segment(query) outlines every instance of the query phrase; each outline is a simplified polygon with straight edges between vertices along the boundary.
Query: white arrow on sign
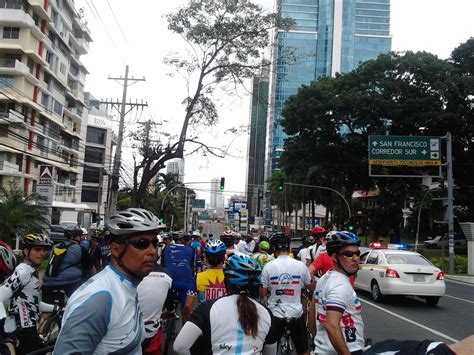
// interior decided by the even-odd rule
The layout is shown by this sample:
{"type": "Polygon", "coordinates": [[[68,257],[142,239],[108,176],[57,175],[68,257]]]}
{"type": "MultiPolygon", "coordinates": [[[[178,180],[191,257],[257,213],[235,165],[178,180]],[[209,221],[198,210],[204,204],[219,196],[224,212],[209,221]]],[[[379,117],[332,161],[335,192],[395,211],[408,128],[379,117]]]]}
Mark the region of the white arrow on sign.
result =
{"type": "Polygon", "coordinates": [[[424,155],[428,154],[427,153],[427,152],[428,151],[424,150],[420,152],[424,155]]]}
{"type": "Polygon", "coordinates": [[[373,144],[373,146],[377,146],[377,142],[375,141],[371,144],[373,144]]]}

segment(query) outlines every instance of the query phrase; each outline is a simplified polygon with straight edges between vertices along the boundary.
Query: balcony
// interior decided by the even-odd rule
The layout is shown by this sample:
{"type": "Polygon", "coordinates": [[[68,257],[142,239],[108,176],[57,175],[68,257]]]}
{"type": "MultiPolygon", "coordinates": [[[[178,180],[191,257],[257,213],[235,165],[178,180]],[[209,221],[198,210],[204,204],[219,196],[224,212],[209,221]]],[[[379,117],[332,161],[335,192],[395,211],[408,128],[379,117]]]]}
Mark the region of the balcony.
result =
{"type": "Polygon", "coordinates": [[[25,116],[22,114],[18,112],[13,110],[9,110],[8,114],[5,112],[0,113],[0,115],[4,120],[9,122],[10,124],[24,126],[26,125],[25,120],[25,116]]]}
{"type": "Polygon", "coordinates": [[[26,12],[22,9],[6,9],[2,8],[0,12],[0,22],[3,26],[26,27],[30,28],[33,33],[38,39],[42,39],[45,37],[41,30],[36,26],[35,22],[31,16],[26,12]]]}
{"type": "Polygon", "coordinates": [[[0,175],[20,175],[19,166],[11,162],[2,160],[1,162],[0,160],[0,175]]]}
{"type": "Polygon", "coordinates": [[[44,5],[45,1],[43,0],[28,0],[28,2],[32,8],[33,7],[39,14],[39,15],[49,21],[51,21],[51,18],[49,14],[49,11],[44,8],[44,5]]]}

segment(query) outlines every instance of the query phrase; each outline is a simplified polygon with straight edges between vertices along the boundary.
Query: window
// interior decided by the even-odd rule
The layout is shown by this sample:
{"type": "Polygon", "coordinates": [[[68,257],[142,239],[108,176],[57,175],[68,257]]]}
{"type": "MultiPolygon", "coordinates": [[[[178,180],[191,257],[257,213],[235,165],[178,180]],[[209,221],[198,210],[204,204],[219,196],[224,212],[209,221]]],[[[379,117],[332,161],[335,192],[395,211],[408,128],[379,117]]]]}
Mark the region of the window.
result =
{"type": "Polygon", "coordinates": [[[66,65],[62,62],[60,62],[60,72],[64,75],[66,75],[66,65]]]}
{"type": "Polygon", "coordinates": [[[24,1],[18,0],[1,0],[0,3],[0,8],[21,9],[24,8],[24,1]]]}
{"type": "Polygon", "coordinates": [[[86,202],[98,202],[98,193],[99,187],[83,186],[82,188],[81,201],[86,202]]]}
{"type": "Polygon", "coordinates": [[[42,93],[41,104],[44,106],[48,109],[49,109],[50,100],[50,96],[46,94],[44,92],[42,93]]]}
{"type": "Polygon", "coordinates": [[[0,76],[0,88],[6,88],[13,87],[14,85],[14,77],[12,76],[0,76]]]}
{"type": "Polygon", "coordinates": [[[15,110],[15,105],[13,102],[7,101],[0,101],[0,113],[9,113],[10,110],[15,110]]]}
{"type": "Polygon", "coordinates": [[[367,259],[366,265],[367,264],[377,264],[378,262],[378,257],[377,253],[373,252],[372,252],[368,258],[367,259]]]}
{"type": "Polygon", "coordinates": [[[85,162],[100,164],[104,162],[104,149],[94,148],[90,147],[86,147],[85,156],[85,162]]]}
{"type": "Polygon", "coordinates": [[[85,182],[94,183],[99,183],[99,174],[100,176],[99,168],[89,167],[85,166],[87,167],[84,167],[83,181],[85,182]]]}
{"type": "Polygon", "coordinates": [[[19,38],[20,28],[18,27],[4,27],[3,36],[4,39],[17,39],[19,38]]]}
{"type": "Polygon", "coordinates": [[[62,114],[63,106],[60,102],[56,101],[54,103],[54,108],[53,108],[55,113],[61,116],[62,114]]]}
{"type": "Polygon", "coordinates": [[[104,145],[105,143],[106,130],[92,127],[88,127],[87,132],[87,142],[91,143],[104,145]]]}

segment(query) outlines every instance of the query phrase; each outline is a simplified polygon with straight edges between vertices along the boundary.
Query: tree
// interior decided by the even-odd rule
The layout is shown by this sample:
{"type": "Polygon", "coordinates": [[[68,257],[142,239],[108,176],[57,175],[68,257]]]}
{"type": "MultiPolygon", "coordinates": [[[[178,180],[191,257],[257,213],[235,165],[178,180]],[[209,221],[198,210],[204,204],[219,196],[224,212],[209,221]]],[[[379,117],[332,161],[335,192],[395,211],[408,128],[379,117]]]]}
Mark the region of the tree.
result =
{"type": "Polygon", "coordinates": [[[26,233],[31,233],[42,232],[48,224],[48,209],[44,206],[38,204],[43,198],[36,194],[31,194],[26,197],[23,196],[23,192],[15,186],[11,185],[8,189],[3,186],[0,190],[1,199],[0,204],[0,239],[10,244],[17,233],[23,235],[26,233]]]}
{"type": "Polygon", "coordinates": [[[199,140],[198,128],[216,125],[218,115],[213,94],[217,89],[232,91],[261,69],[264,51],[270,42],[270,31],[277,26],[283,29],[289,28],[294,21],[282,19],[276,14],[266,14],[261,6],[254,4],[248,0],[226,0],[222,1],[206,0],[190,0],[187,6],[167,16],[170,30],[182,37],[189,49],[189,56],[184,58],[180,55],[171,56],[165,61],[184,75],[188,83],[188,96],[182,101],[185,111],[180,133],[177,137],[168,136],[156,141],[151,139],[139,162],[135,166],[134,198],[133,205],[142,206],[149,183],[165,165],[167,161],[176,158],[182,158],[186,147],[190,146],[188,153],[210,154],[221,157],[226,156],[226,150],[222,147],[216,147],[199,140]]]}
{"type": "Polygon", "coordinates": [[[393,211],[401,209],[406,196],[415,196],[420,189],[419,180],[411,179],[368,178],[367,151],[368,136],[376,134],[403,135],[420,135],[420,128],[425,128],[424,135],[443,136],[449,131],[453,134],[454,173],[455,182],[460,188],[472,185],[473,147],[473,105],[468,99],[474,85],[469,70],[469,52],[472,48],[471,40],[453,52],[452,61],[442,60],[431,54],[423,52],[389,53],[361,64],[354,71],[331,78],[323,78],[299,89],[298,94],[288,100],[283,111],[282,125],[289,136],[285,144],[285,150],[281,158],[281,167],[293,182],[308,183],[309,178],[316,179],[319,183],[343,192],[350,199],[354,189],[367,189],[377,186],[381,192],[379,208],[374,212],[386,222],[376,223],[381,228],[390,227],[396,235],[400,229],[401,214],[393,211]],[[304,162],[297,157],[305,156],[304,162]]]}

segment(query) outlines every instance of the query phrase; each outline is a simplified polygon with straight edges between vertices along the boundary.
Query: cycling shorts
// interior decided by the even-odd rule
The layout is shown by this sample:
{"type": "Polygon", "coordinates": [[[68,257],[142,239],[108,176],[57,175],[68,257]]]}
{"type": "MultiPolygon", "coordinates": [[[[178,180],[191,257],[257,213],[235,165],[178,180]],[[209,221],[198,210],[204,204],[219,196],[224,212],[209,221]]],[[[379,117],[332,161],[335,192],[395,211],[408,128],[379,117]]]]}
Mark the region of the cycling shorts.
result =
{"type": "Polygon", "coordinates": [[[275,329],[276,329],[277,338],[279,339],[283,336],[285,329],[285,324],[287,324],[289,329],[291,338],[295,346],[296,353],[304,353],[309,351],[309,345],[307,328],[305,322],[304,315],[299,318],[293,318],[287,323],[287,320],[283,318],[273,317],[276,325],[275,329]]]}
{"type": "Polygon", "coordinates": [[[177,281],[173,280],[172,284],[172,288],[179,296],[180,302],[183,307],[184,307],[187,294],[187,293],[191,286],[190,282],[181,281],[177,281]]]}

